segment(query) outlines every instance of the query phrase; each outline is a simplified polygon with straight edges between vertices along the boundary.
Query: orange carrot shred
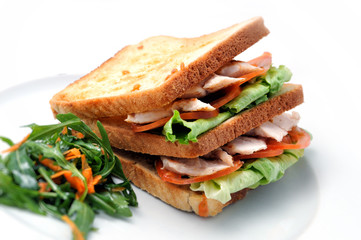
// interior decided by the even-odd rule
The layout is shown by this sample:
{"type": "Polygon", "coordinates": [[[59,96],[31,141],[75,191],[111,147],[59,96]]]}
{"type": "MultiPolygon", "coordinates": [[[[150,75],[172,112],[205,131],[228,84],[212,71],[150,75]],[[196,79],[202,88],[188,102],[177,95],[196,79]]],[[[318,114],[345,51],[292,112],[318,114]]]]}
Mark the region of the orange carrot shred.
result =
{"type": "Polygon", "coordinates": [[[95,185],[99,183],[102,178],[102,176],[100,175],[96,175],[95,177],[94,175],[93,182],[94,186],[95,185]]]}
{"type": "Polygon", "coordinates": [[[61,141],[60,137],[58,137],[55,142],[56,143],[61,141]]]}
{"type": "Polygon", "coordinates": [[[73,130],[71,130],[72,135],[78,138],[79,139],[80,139],[84,138],[84,134],[83,134],[80,132],[73,130]]]}
{"type": "Polygon", "coordinates": [[[68,128],[66,127],[64,127],[61,133],[64,135],[68,133],[68,128]]]}
{"type": "Polygon", "coordinates": [[[64,152],[63,155],[65,155],[65,159],[68,160],[74,159],[77,158],[81,158],[81,154],[82,155],[79,149],[75,148],[71,148],[73,149],[69,149],[69,150],[64,152]]]}
{"type": "Polygon", "coordinates": [[[53,164],[56,162],[50,159],[46,158],[43,159],[41,154],[40,156],[39,154],[39,162],[43,165],[49,168],[54,171],[59,171],[62,169],[60,166],[53,164]]]}
{"type": "Polygon", "coordinates": [[[38,184],[40,188],[38,191],[41,192],[45,192],[48,190],[46,189],[48,184],[47,182],[38,182],[38,184]]]}
{"type": "Polygon", "coordinates": [[[79,229],[76,225],[67,215],[64,215],[60,218],[69,225],[73,233],[74,239],[77,240],[83,240],[85,239],[82,232],[79,229]]]}
{"type": "Polygon", "coordinates": [[[51,179],[55,179],[63,175],[67,172],[68,172],[72,173],[68,170],[62,170],[58,172],[52,175],[51,174],[51,179]]]}
{"type": "Polygon", "coordinates": [[[6,153],[16,151],[22,144],[26,142],[30,135],[30,133],[27,135],[26,135],[24,139],[19,142],[20,143],[15,144],[9,148],[5,150],[4,150],[0,153],[6,153]]]}

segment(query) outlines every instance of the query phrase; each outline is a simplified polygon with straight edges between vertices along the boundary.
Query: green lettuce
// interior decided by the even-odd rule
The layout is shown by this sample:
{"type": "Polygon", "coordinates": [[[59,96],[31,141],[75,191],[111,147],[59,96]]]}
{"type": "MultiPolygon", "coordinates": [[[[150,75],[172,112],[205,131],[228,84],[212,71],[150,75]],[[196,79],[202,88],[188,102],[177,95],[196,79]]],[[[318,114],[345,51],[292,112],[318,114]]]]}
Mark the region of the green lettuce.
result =
{"type": "Polygon", "coordinates": [[[199,119],[191,122],[183,120],[180,116],[180,114],[176,109],[171,119],[166,123],[163,129],[163,133],[166,137],[168,141],[174,142],[178,140],[182,144],[188,144],[190,140],[193,142],[197,142],[197,136],[209,130],[210,129],[215,127],[233,115],[229,112],[224,112],[219,114],[215,117],[206,119],[199,119]]]}
{"type": "Polygon", "coordinates": [[[282,65],[277,68],[276,67],[272,67],[268,70],[266,75],[258,77],[255,83],[250,84],[243,88],[241,94],[237,97],[225,105],[223,108],[228,110],[234,113],[238,113],[245,109],[249,109],[250,104],[252,107],[261,103],[265,101],[276,93],[281,89],[283,84],[291,79],[292,75],[291,71],[283,65],[282,65]]]}
{"type": "Polygon", "coordinates": [[[189,141],[196,142],[199,135],[217,126],[234,115],[259,104],[266,101],[281,89],[283,83],[289,81],[292,75],[289,69],[282,65],[277,68],[272,66],[267,72],[266,75],[256,78],[255,82],[246,85],[242,90],[240,95],[222,107],[223,112],[215,117],[207,119],[199,119],[195,121],[186,121],[181,118],[179,112],[175,110],[171,119],[167,122],[163,128],[163,133],[168,141],[174,142],[177,141],[182,144],[188,144],[189,141]]]}
{"type": "Polygon", "coordinates": [[[256,83],[250,84],[244,88],[242,90],[241,94],[234,99],[230,102],[226,104],[223,108],[229,110],[229,111],[234,113],[238,113],[246,108],[251,104],[259,99],[263,98],[265,96],[269,93],[269,87],[268,85],[263,83],[263,81],[257,81],[256,83]]]}
{"type": "Polygon", "coordinates": [[[303,156],[303,149],[299,149],[295,150],[285,150],[283,154],[276,157],[264,158],[260,158],[252,162],[244,164],[242,168],[228,175],[215,179],[199,183],[193,183],[190,188],[194,191],[203,191],[207,198],[215,199],[223,203],[223,204],[231,200],[231,194],[246,188],[250,188],[253,189],[261,185],[265,185],[278,180],[285,174],[285,170],[297,162],[299,158],[303,156]]]}

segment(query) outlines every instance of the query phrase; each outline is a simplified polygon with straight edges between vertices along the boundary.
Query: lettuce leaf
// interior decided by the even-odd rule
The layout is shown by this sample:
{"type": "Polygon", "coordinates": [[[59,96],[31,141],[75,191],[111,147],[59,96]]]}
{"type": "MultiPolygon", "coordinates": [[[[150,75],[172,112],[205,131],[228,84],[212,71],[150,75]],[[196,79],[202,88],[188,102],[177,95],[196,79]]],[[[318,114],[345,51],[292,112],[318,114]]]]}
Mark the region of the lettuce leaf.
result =
{"type": "Polygon", "coordinates": [[[243,88],[241,94],[237,97],[225,105],[223,108],[228,110],[234,113],[238,113],[245,109],[255,106],[267,100],[281,89],[283,83],[288,81],[291,79],[292,75],[291,71],[286,67],[284,65],[280,65],[278,68],[272,67],[267,71],[266,75],[258,77],[255,83],[250,84],[243,88]]]}
{"type": "Polygon", "coordinates": [[[299,149],[297,150],[285,150],[283,154],[277,157],[261,158],[249,163],[247,163],[240,169],[228,175],[215,179],[199,183],[193,183],[190,188],[194,191],[203,191],[207,198],[215,199],[223,203],[223,204],[231,200],[231,194],[246,188],[250,188],[253,189],[261,185],[265,185],[278,180],[285,174],[285,170],[297,162],[299,158],[303,156],[303,149],[299,149]]]}
{"type": "Polygon", "coordinates": [[[226,120],[232,116],[231,112],[226,112],[220,113],[215,117],[207,119],[199,119],[191,122],[183,120],[180,116],[180,114],[176,109],[171,119],[166,123],[163,129],[163,133],[168,141],[174,142],[178,140],[182,144],[188,144],[190,140],[193,142],[197,142],[197,136],[215,127],[226,120]]]}
{"type": "Polygon", "coordinates": [[[269,94],[269,87],[268,85],[263,83],[263,81],[257,81],[256,83],[250,84],[243,88],[242,91],[239,96],[238,96],[234,99],[225,105],[223,108],[229,110],[230,112],[237,113],[241,112],[243,110],[252,103],[256,101],[258,99],[263,98],[268,92],[269,94]]]}

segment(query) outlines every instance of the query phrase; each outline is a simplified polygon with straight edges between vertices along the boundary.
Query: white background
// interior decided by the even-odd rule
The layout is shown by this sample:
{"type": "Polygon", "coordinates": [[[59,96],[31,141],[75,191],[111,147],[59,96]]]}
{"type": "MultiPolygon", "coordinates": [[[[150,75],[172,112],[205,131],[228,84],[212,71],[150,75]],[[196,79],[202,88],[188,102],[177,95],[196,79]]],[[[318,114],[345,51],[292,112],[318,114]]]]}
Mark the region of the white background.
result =
{"type": "MultiPolygon", "coordinates": [[[[67,1],[14,0],[0,2],[0,91],[36,79],[57,76],[86,74],[126,45],[134,43],[152,35],[170,35],[180,37],[192,37],[215,31],[254,16],[263,16],[271,34],[244,53],[240,58],[246,60],[268,51],[272,52],[275,64],[286,64],[293,72],[294,76],[292,81],[304,84],[305,102],[299,109],[302,116],[302,126],[313,133],[314,139],[307,155],[317,180],[318,207],[311,222],[301,235],[300,239],[361,239],[361,233],[361,187],[361,158],[359,153],[361,132],[360,127],[360,66],[361,20],[358,1],[345,0],[341,1],[216,1],[212,0],[204,1],[187,0],[179,1],[113,1],[109,0],[67,1]]],[[[17,231],[32,234],[31,230],[19,227],[14,219],[8,218],[0,213],[0,221],[1,231],[8,235],[17,231]]],[[[9,122],[0,126],[0,135],[8,129],[18,127],[9,122]]],[[[0,116],[4,122],[9,112],[2,112],[0,116]]]]}

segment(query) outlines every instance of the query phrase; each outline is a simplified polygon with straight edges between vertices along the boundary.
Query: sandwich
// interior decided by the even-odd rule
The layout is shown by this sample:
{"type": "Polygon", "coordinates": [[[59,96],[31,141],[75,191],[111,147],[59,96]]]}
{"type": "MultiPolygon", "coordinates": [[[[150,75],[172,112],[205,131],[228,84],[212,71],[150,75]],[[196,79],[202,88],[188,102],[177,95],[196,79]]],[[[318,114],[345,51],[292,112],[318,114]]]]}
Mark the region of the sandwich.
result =
{"type": "Polygon", "coordinates": [[[224,207],[245,197],[248,191],[278,180],[284,175],[286,169],[295,163],[303,154],[304,149],[310,144],[311,136],[297,125],[301,115],[291,110],[303,102],[302,85],[286,83],[293,77],[291,71],[284,65],[275,66],[272,62],[272,55],[268,51],[250,60],[235,60],[238,55],[270,33],[261,17],[256,17],[213,33],[193,38],[178,38],[166,36],[151,37],[137,44],[126,46],[97,68],[54,95],[50,102],[51,108],[54,114],[71,112],[79,117],[96,131],[96,122],[100,121],[107,132],[111,143],[122,164],[125,175],[138,187],[176,208],[205,217],[217,215],[224,207]]]}

